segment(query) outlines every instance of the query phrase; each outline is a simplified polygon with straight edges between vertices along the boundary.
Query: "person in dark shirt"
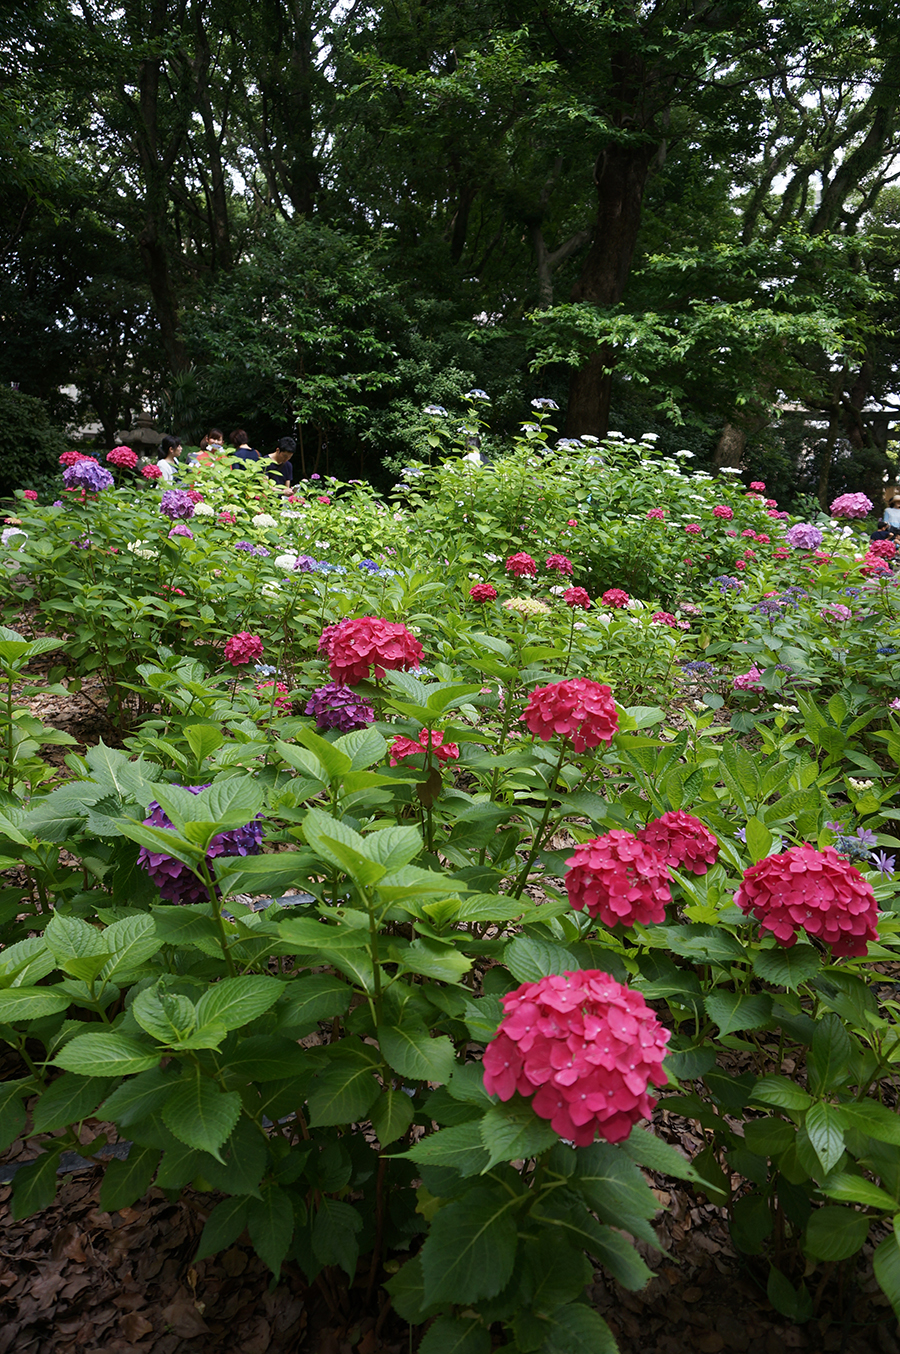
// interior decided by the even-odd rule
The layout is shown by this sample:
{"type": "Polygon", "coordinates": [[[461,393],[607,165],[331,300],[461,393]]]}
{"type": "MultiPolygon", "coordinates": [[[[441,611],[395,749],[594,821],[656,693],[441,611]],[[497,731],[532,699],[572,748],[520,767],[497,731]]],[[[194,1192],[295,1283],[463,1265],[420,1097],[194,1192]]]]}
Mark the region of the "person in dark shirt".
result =
{"type": "Polygon", "coordinates": [[[230,439],[233,449],[233,464],[236,465],[240,462],[255,462],[260,459],[259,452],[255,449],[251,448],[247,440],[247,434],[245,430],[239,429],[231,432],[230,439]]]}
{"type": "Polygon", "coordinates": [[[292,485],[293,474],[292,457],[296,449],[296,442],[294,438],[287,436],[280,439],[276,445],[276,450],[270,455],[267,472],[276,482],[283,492],[289,492],[292,485]]]}

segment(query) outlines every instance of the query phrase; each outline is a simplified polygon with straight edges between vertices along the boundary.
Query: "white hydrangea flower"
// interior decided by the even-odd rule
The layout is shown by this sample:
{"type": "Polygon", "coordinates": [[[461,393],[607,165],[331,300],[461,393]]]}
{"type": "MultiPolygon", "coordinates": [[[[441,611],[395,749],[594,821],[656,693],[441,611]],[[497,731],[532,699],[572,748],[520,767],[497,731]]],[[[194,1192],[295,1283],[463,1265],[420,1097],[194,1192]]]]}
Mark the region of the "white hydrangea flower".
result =
{"type": "Polygon", "coordinates": [[[719,472],[721,474],[740,475],[742,472],[738,467],[720,467],[719,472]]]}
{"type": "Polygon", "coordinates": [[[658,434],[650,433],[646,433],[641,436],[641,441],[656,442],[660,436],[658,434]]]}
{"type": "Polygon", "coordinates": [[[274,581],[263,585],[261,591],[261,595],[269,599],[280,600],[280,584],[274,581]]]}
{"type": "Polygon", "coordinates": [[[266,513],[260,513],[253,516],[252,520],[252,524],[257,527],[263,529],[268,529],[277,525],[275,518],[266,513]]]}
{"type": "Polygon", "coordinates": [[[689,450],[685,449],[682,449],[675,453],[676,457],[682,458],[693,459],[695,454],[689,450]]]}
{"type": "Polygon", "coordinates": [[[861,794],[873,787],[874,782],[871,780],[858,780],[848,776],[848,784],[856,793],[861,794]]]}
{"type": "Polygon", "coordinates": [[[4,548],[13,541],[11,548],[16,549],[20,547],[28,537],[28,534],[19,527],[12,526],[4,529],[0,537],[0,543],[4,548]],[[21,540],[13,540],[17,537],[21,537],[21,540]]]}
{"type": "Polygon", "coordinates": [[[127,544],[126,549],[137,557],[147,559],[153,559],[158,557],[158,551],[150,548],[146,548],[144,540],[138,539],[127,544]]]}
{"type": "Polygon", "coordinates": [[[195,503],[193,517],[211,517],[215,515],[215,510],[208,504],[204,502],[195,503]]]}
{"type": "Polygon", "coordinates": [[[642,611],[645,607],[645,603],[639,599],[635,598],[630,598],[626,604],[627,610],[634,612],[642,611]]]}
{"type": "Polygon", "coordinates": [[[275,567],[290,572],[296,567],[298,556],[294,553],[286,553],[276,557],[273,562],[275,567]]]}

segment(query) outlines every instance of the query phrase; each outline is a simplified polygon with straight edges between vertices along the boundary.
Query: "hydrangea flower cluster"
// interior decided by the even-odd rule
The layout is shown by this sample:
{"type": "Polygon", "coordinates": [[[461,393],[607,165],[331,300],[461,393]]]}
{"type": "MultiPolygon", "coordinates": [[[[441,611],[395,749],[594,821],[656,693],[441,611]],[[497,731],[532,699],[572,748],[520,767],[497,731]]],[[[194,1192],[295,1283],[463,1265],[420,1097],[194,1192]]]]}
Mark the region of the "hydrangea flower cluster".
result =
{"type": "Polygon", "coordinates": [[[894,541],[888,540],[871,540],[868,546],[867,554],[876,557],[884,559],[889,561],[893,560],[897,552],[897,547],[894,541]]]}
{"type": "Polygon", "coordinates": [[[537,688],[532,692],[521,719],[535,736],[547,741],[556,736],[570,739],[574,750],[578,752],[611,742],[618,729],[618,717],[610,687],[584,678],[575,678],[537,688]]]}
{"type": "Polygon", "coordinates": [[[579,845],[565,863],[570,867],[564,879],[571,906],[576,910],[584,910],[607,926],[661,923],[665,917],[665,908],[671,901],[670,876],[665,856],[632,832],[622,829],[613,830],[579,845]]]}
{"type": "Polygon", "coordinates": [[[761,681],[761,672],[754,663],[746,674],[736,675],[733,680],[733,688],[737,690],[758,692],[764,690],[761,681]]]}
{"type": "Polygon", "coordinates": [[[137,454],[131,449],[124,445],[119,445],[111,450],[106,457],[108,463],[118,468],[132,470],[137,466],[138,458],[137,454]]]}
{"type": "Polygon", "coordinates": [[[755,492],[764,493],[766,487],[764,482],[754,481],[749,483],[749,489],[755,492]]]}
{"type": "Polygon", "coordinates": [[[168,534],[168,538],[182,537],[186,538],[193,539],[194,535],[190,528],[182,522],[177,522],[171,529],[168,534]]]}
{"type": "Polygon", "coordinates": [[[627,606],[630,599],[628,594],[621,589],[611,588],[602,594],[601,601],[607,606],[617,609],[627,606]]]}
{"type": "Polygon", "coordinates": [[[194,515],[194,503],[189,493],[179,489],[172,489],[164,492],[161,497],[159,508],[159,512],[173,520],[181,519],[188,520],[194,515]]]}
{"type": "Polygon", "coordinates": [[[537,563],[529,554],[523,552],[519,552],[507,558],[505,567],[508,574],[515,577],[534,577],[537,573],[537,563]]]}
{"type": "Polygon", "coordinates": [[[860,957],[866,954],[869,941],[877,941],[877,903],[871,886],[847,859],[830,846],[818,850],[807,843],[761,860],[746,870],[734,900],[743,911],[750,914],[786,948],[793,947],[800,928],[828,945],[836,957],[860,957]]]}
{"type": "Polygon", "coordinates": [[[650,620],[651,624],[658,625],[662,625],[672,629],[679,629],[686,630],[690,628],[690,623],[687,621],[680,621],[671,613],[663,611],[659,611],[652,614],[650,620]]]}
{"type": "Polygon", "coordinates": [[[823,533],[813,525],[805,523],[797,523],[786,531],[785,537],[786,543],[795,549],[816,550],[821,546],[823,539],[823,533]]]}
{"type": "Polygon", "coordinates": [[[490,584],[482,583],[474,585],[470,590],[469,595],[475,602],[483,604],[496,599],[498,595],[496,589],[490,584]]]}
{"type": "Polygon", "coordinates": [[[566,605],[574,609],[576,608],[586,610],[590,608],[592,604],[589,596],[587,592],[583,587],[573,586],[564,591],[563,598],[566,605]]]}
{"type": "Polygon", "coordinates": [[[564,554],[552,554],[547,557],[545,566],[548,571],[559,573],[560,575],[572,576],[574,569],[571,561],[564,554]]]}
{"type": "Polygon", "coordinates": [[[228,639],[225,646],[225,658],[234,666],[242,665],[259,659],[263,653],[263,642],[260,637],[249,632],[243,631],[237,633],[228,639]]]}
{"type": "Polygon", "coordinates": [[[826,605],[821,608],[820,614],[823,619],[837,623],[843,623],[852,619],[852,612],[851,608],[843,604],[837,603],[832,603],[826,605]]]}
{"type": "Polygon", "coordinates": [[[273,685],[275,690],[274,707],[283,712],[291,712],[291,702],[288,698],[289,688],[285,683],[278,681],[274,682],[269,681],[262,683],[257,683],[256,688],[259,699],[268,701],[272,700],[273,685]]]}
{"type": "Polygon", "coordinates": [[[684,811],[668,811],[659,818],[650,821],[637,835],[638,839],[661,854],[669,865],[703,875],[716,862],[719,852],[719,842],[700,820],[684,811]]]}
{"type": "Polygon", "coordinates": [[[718,518],[724,520],[732,520],[734,515],[732,507],[720,504],[713,507],[713,515],[718,518]]]}
{"type": "Polygon", "coordinates": [[[649,1116],[655,1103],[646,1087],[666,1083],[662,1065],[670,1032],[662,1026],[641,995],[598,970],[583,970],[545,977],[534,983],[526,983],[501,998],[505,1012],[496,1034],[486,1048],[483,1060],[485,1090],[505,1101],[517,1093],[531,1097],[535,1114],[549,1121],[557,1134],[579,1146],[588,1146],[598,1134],[612,1144],[626,1139],[635,1123],[649,1116]]]}
{"type": "Polygon", "coordinates": [[[23,497],[27,500],[33,502],[38,502],[38,493],[33,490],[23,490],[23,497]]]}
{"type": "Polygon", "coordinates": [[[844,519],[863,519],[873,510],[873,503],[865,494],[861,493],[848,493],[841,495],[834,500],[830,507],[830,513],[832,517],[844,519]]]}
{"type": "Polygon", "coordinates": [[[864,577],[882,576],[886,577],[892,573],[891,566],[886,559],[880,557],[870,552],[866,556],[860,565],[860,571],[864,577]]]}
{"type": "Polygon", "coordinates": [[[318,729],[334,728],[344,733],[363,728],[373,723],[375,717],[373,707],[361,697],[344,686],[328,683],[313,692],[305,707],[305,714],[315,717],[318,729]]]}
{"type": "Polygon", "coordinates": [[[389,748],[389,760],[391,766],[396,766],[402,759],[412,756],[422,755],[430,748],[438,762],[442,763],[459,758],[459,748],[457,744],[443,742],[444,736],[443,731],[423,729],[420,732],[417,742],[404,736],[397,736],[392,742],[389,748]]]}
{"type": "Polygon", "coordinates": [[[333,627],[327,627],[320,638],[319,651],[325,653],[329,659],[331,680],[340,686],[353,685],[373,675],[376,680],[382,679],[386,670],[406,670],[419,665],[423,652],[421,644],[404,625],[375,617],[366,616],[342,621],[333,627]]]}
{"type": "Polygon", "coordinates": [[[550,614],[550,608],[543,602],[535,598],[525,597],[527,598],[510,598],[503,602],[503,608],[524,616],[537,616],[550,614]]]}
{"type": "Polygon", "coordinates": [[[725,575],[715,576],[709,586],[718,585],[719,590],[723,595],[730,591],[741,591],[743,584],[741,580],[734,576],[725,575]]]}
{"type": "MultiPolygon", "coordinates": [[[[148,873],[164,900],[177,904],[202,903],[208,896],[206,888],[184,863],[164,853],[141,847],[138,856],[138,864],[148,873]]],[[[263,835],[262,823],[257,819],[241,827],[217,834],[210,843],[206,858],[208,865],[217,856],[243,856],[259,854],[263,835]]],[[[149,806],[150,816],[143,821],[143,825],[172,830],[173,825],[158,803],[154,800],[149,806]]],[[[182,787],[199,796],[209,785],[182,787]]]]}
{"type": "Polygon", "coordinates": [[[142,467],[141,472],[142,476],[146,479],[152,481],[158,480],[162,478],[162,472],[157,464],[148,464],[142,467]]]}
{"type": "Polygon", "coordinates": [[[646,514],[647,519],[656,520],[665,520],[666,510],[661,507],[656,507],[649,510],[646,514]]]}
{"type": "Polygon", "coordinates": [[[74,450],[68,450],[59,456],[59,464],[65,468],[70,467],[81,461],[94,458],[89,457],[84,453],[74,450]]]}
{"type": "Polygon", "coordinates": [[[697,523],[688,523],[684,525],[684,533],[691,535],[698,535],[702,534],[702,527],[697,523]]]}
{"type": "Polygon", "coordinates": [[[81,489],[87,492],[97,493],[112,487],[114,483],[113,475],[100,465],[92,458],[86,457],[73,464],[69,465],[63,472],[63,481],[66,489],[81,489]]]}

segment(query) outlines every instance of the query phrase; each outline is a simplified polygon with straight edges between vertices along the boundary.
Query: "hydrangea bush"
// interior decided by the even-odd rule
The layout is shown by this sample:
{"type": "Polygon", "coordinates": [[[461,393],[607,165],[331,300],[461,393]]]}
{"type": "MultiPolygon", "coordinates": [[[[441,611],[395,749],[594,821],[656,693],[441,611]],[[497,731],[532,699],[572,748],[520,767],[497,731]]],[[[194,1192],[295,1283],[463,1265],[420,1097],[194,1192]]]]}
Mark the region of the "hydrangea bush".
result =
{"type": "Polygon", "coordinates": [[[17,499],[3,576],[9,607],[27,604],[51,640],[0,635],[5,701],[3,854],[24,871],[7,898],[0,966],[0,1032],[23,1061],[0,1101],[6,1145],[24,1131],[41,1152],[15,1176],[13,1210],[22,1218],[52,1201],[61,1154],[109,1122],[133,1147],[106,1167],[100,1205],[110,1212],[134,1203],[153,1184],[208,1193],[196,1256],[224,1250],[245,1230],[275,1276],[288,1260],[359,1313],[382,1286],[429,1352],[613,1348],[613,1336],[584,1297],[595,1264],[632,1289],[651,1278],[629,1237],[652,1243],[658,1200],[645,1174],[673,1178],[727,1210],[732,1238],[786,1317],[807,1319],[827,1265],[844,1266],[848,1288],[864,1253],[897,1312],[898,1129],[893,1104],[895,1022],[882,971],[899,953],[894,870],[900,633],[891,560],[865,550],[860,527],[790,522],[757,484],[703,478],[637,444],[549,442],[551,410],[539,409],[519,445],[489,468],[456,457],[407,477],[391,505],[364,487],[307,481],[284,501],[254,469],[193,471],[173,490],[136,477],[124,488],[92,487],[106,470],[72,452],[78,483],[54,503],[17,499]],[[100,676],[123,744],[68,755],[69,780],[48,788],[33,765],[41,733],[14,695],[41,642],[64,651],[50,682],[100,676]],[[707,1146],[692,1162],[667,1140],[673,1115],[701,1127],[707,1146]]]}

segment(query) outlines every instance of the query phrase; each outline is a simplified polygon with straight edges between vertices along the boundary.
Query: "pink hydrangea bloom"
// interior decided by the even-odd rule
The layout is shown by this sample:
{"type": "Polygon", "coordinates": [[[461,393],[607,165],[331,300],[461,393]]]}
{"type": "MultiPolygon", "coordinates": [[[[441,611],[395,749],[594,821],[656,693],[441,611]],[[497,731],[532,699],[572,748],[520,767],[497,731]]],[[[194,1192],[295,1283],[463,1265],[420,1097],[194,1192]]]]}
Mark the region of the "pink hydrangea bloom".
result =
{"type": "Polygon", "coordinates": [[[698,875],[704,874],[716,862],[719,851],[718,841],[700,820],[682,810],[665,812],[660,818],[651,821],[637,833],[638,839],[661,854],[669,865],[688,870],[698,875]]]}
{"type": "Polygon", "coordinates": [[[379,681],[387,670],[406,670],[419,665],[423,652],[421,644],[404,625],[375,617],[364,616],[343,621],[335,627],[330,637],[327,651],[332,681],[341,686],[354,685],[372,675],[379,681]]]}
{"type": "Polygon", "coordinates": [[[662,1026],[641,995],[596,969],[554,975],[523,985],[501,998],[505,1013],[497,1032],[485,1050],[483,1062],[485,1090],[507,1101],[516,1093],[532,1097],[532,1108],[562,1137],[582,1147],[590,1144],[597,1134],[613,1144],[627,1138],[634,1124],[649,1116],[656,1101],[647,1092],[648,1085],[664,1085],[666,1078],[662,1065],[670,1032],[662,1026]]]}
{"type": "Polygon", "coordinates": [[[651,624],[662,625],[672,628],[681,628],[678,621],[673,614],[663,611],[657,611],[650,616],[651,624]]]}
{"type": "Polygon", "coordinates": [[[839,603],[833,603],[825,605],[821,609],[820,614],[823,619],[839,623],[843,623],[852,619],[852,612],[851,608],[839,603]]]}
{"type": "Polygon", "coordinates": [[[733,688],[737,690],[750,691],[761,691],[764,689],[761,683],[761,672],[754,663],[746,674],[738,675],[733,678],[733,688]]]}
{"type": "Polygon", "coordinates": [[[23,497],[27,500],[33,502],[38,502],[38,493],[33,490],[23,490],[23,497]]]}
{"type": "Polygon", "coordinates": [[[256,690],[260,700],[271,701],[272,697],[272,688],[275,688],[274,708],[285,712],[290,712],[292,708],[292,702],[288,699],[289,687],[282,682],[275,682],[271,681],[256,684],[256,690]]]}
{"type": "Polygon", "coordinates": [[[545,567],[549,571],[558,573],[562,575],[571,576],[574,571],[572,563],[564,554],[552,554],[547,557],[545,567]]]}
{"type": "Polygon", "coordinates": [[[862,562],[860,566],[860,571],[865,577],[878,576],[888,576],[891,572],[891,567],[887,560],[879,557],[873,554],[869,553],[862,562]]]}
{"type": "MultiPolygon", "coordinates": [[[[897,552],[897,547],[894,541],[888,540],[873,540],[869,543],[867,553],[868,555],[884,559],[889,561],[894,559],[897,552]]],[[[28,491],[26,491],[26,498],[28,495],[28,491]]]]}
{"type": "Polygon", "coordinates": [[[438,730],[429,730],[422,728],[417,741],[403,736],[396,736],[389,748],[389,760],[391,766],[396,766],[402,759],[412,756],[422,756],[430,747],[438,762],[442,763],[459,758],[459,746],[454,743],[444,743],[444,733],[438,730]]]}
{"type": "Polygon", "coordinates": [[[526,553],[520,552],[509,557],[506,562],[506,571],[514,577],[534,577],[537,573],[537,565],[534,559],[526,553]]]}
{"type": "Polygon", "coordinates": [[[495,600],[498,594],[496,590],[491,584],[484,583],[474,585],[470,590],[469,596],[476,602],[483,603],[495,600]]]}
{"type": "Polygon", "coordinates": [[[700,535],[702,532],[702,527],[696,523],[689,523],[684,526],[685,533],[692,535],[700,535]]]}
{"type": "Polygon", "coordinates": [[[756,539],[757,543],[766,544],[771,544],[771,539],[769,535],[761,533],[756,533],[756,539]]]}
{"type": "Polygon", "coordinates": [[[665,509],[661,507],[656,507],[649,510],[646,515],[647,519],[660,520],[664,520],[666,513],[665,509]]]}
{"type": "Polygon", "coordinates": [[[573,609],[578,608],[586,610],[590,608],[592,604],[589,596],[584,588],[574,586],[567,589],[563,595],[563,599],[566,605],[573,609]]]}
{"type": "Polygon", "coordinates": [[[734,516],[732,508],[726,505],[718,504],[713,509],[713,515],[718,518],[725,520],[731,520],[734,516]]]}
{"type": "Polygon", "coordinates": [[[532,693],[521,719],[534,735],[546,742],[554,737],[569,738],[576,752],[610,743],[618,730],[618,717],[610,687],[584,678],[575,678],[537,688],[532,693]]]}
{"type": "Polygon", "coordinates": [[[859,519],[864,518],[873,510],[873,502],[863,493],[848,493],[835,498],[830,507],[830,512],[833,517],[844,519],[859,519]]]}
{"type": "Polygon", "coordinates": [[[726,532],[726,536],[734,538],[738,535],[737,531],[733,529],[728,529],[726,532]]]}
{"type": "Polygon", "coordinates": [[[622,829],[613,830],[578,846],[565,863],[570,867],[564,879],[570,903],[574,910],[585,910],[608,927],[621,923],[627,926],[656,924],[664,920],[666,907],[671,901],[670,877],[666,857],[632,833],[622,829]]]}
{"type": "Polygon", "coordinates": [[[230,637],[225,646],[225,657],[233,666],[242,665],[261,658],[263,654],[263,643],[260,637],[245,631],[241,631],[230,637]]]}
{"type": "Polygon", "coordinates": [[[749,488],[756,492],[763,493],[766,487],[764,482],[754,481],[750,483],[749,488]]]}
{"type": "Polygon", "coordinates": [[[747,528],[740,533],[742,537],[757,540],[757,534],[752,528],[747,528]]]}
{"type": "Polygon", "coordinates": [[[236,521],[236,515],[228,511],[222,511],[218,516],[218,522],[224,525],[233,525],[236,521]]]}
{"type": "Polygon", "coordinates": [[[124,445],[119,445],[111,450],[106,457],[107,462],[121,469],[127,469],[131,470],[135,468],[139,459],[136,453],[131,449],[124,445]]]}
{"type": "Polygon", "coordinates": [[[149,464],[142,467],[141,474],[145,479],[154,481],[162,478],[162,472],[157,464],[149,464]]]}
{"type": "Polygon", "coordinates": [[[603,593],[601,599],[605,605],[618,609],[626,606],[630,599],[628,594],[621,589],[616,588],[612,588],[603,593]]]}
{"type": "Polygon", "coordinates": [[[744,872],[743,881],[735,896],[735,903],[746,913],[751,913],[759,921],[761,929],[770,931],[785,949],[794,946],[800,928],[827,944],[837,957],[861,957],[867,953],[868,942],[877,940],[877,903],[871,886],[848,860],[829,845],[820,851],[807,843],[761,860],[744,872]]]}
{"type": "Polygon", "coordinates": [[[70,467],[80,461],[87,459],[91,459],[84,454],[75,450],[69,450],[59,455],[59,464],[66,468],[70,467]]]}

